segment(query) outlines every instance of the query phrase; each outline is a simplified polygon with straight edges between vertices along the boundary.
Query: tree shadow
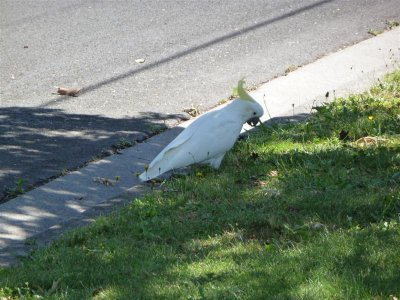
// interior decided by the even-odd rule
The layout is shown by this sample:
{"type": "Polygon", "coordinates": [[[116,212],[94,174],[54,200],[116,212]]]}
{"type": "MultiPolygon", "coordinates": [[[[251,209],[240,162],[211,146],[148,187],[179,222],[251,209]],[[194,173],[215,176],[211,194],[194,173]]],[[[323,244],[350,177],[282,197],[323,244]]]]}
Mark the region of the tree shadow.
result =
{"type": "MultiPolygon", "coordinates": [[[[311,280],[322,269],[326,267],[325,262],[313,259],[312,248],[279,258],[276,263],[283,274],[278,277],[262,266],[271,258],[266,250],[255,258],[254,253],[240,252],[225,253],[225,257],[231,255],[234,263],[246,267],[239,272],[230,272],[229,268],[221,271],[189,276],[182,284],[182,275],[176,272],[177,264],[186,267],[202,263],[219,248],[211,243],[193,249],[192,254],[188,253],[187,248],[194,240],[204,241],[233,230],[233,225],[244,232],[242,237],[229,240],[233,249],[240,241],[254,239],[262,245],[285,235],[285,225],[303,225],[318,217],[317,221],[329,227],[333,232],[348,229],[347,216],[352,216],[352,221],[366,227],[384,218],[397,217],[395,203],[388,205],[382,198],[389,182],[376,182],[374,187],[371,178],[359,176],[355,181],[353,173],[336,172],[335,168],[345,168],[349,161],[356,162],[362,172],[377,177],[377,170],[386,170],[396,153],[395,149],[385,150],[363,149],[357,158],[344,147],[316,153],[296,151],[270,154],[255,159],[253,164],[235,171],[235,166],[230,164],[222,167],[228,179],[217,184],[203,183],[199,180],[196,187],[185,193],[184,179],[181,187],[177,186],[165,190],[166,198],[157,200],[145,199],[136,208],[123,211],[111,222],[104,221],[94,224],[88,231],[78,230],[54,244],[46,258],[46,265],[35,266],[38,275],[37,285],[50,288],[54,275],[48,275],[49,269],[57,275],[59,266],[68,277],[64,278],[69,290],[81,290],[80,281],[91,287],[106,289],[110,287],[116,289],[121,298],[129,298],[131,290],[137,291],[138,297],[149,298],[154,296],[153,291],[157,284],[178,284],[202,288],[208,283],[215,285],[226,278],[232,282],[245,282],[255,290],[260,290],[260,299],[267,294],[288,297],[304,288],[304,281],[290,275],[304,273],[306,278],[311,280]],[[246,194],[254,188],[254,175],[261,165],[266,175],[270,168],[276,169],[275,162],[296,166],[295,171],[287,174],[281,184],[280,189],[285,192],[280,196],[269,196],[264,193],[254,199],[246,194]],[[323,172],[332,172],[329,181],[318,180],[323,172]],[[372,201],[366,195],[373,191],[380,196],[372,201]],[[77,261],[69,262],[64,253],[68,253],[77,261]],[[226,200],[217,199],[222,192],[227,193],[226,200]],[[102,242],[111,248],[101,250],[102,242]],[[129,236],[120,228],[129,228],[129,236]],[[115,241],[114,245],[106,243],[111,239],[115,241]],[[93,273],[89,279],[83,274],[93,273]],[[243,182],[237,182],[244,177],[248,179],[243,182]],[[87,251],[91,247],[99,252],[87,251]],[[313,166],[306,165],[311,161],[315,162],[313,166]],[[197,195],[208,195],[198,199],[197,195]],[[103,271],[92,273],[94,269],[103,271]],[[165,279],[157,282],[157,277],[165,279]]],[[[393,284],[398,281],[399,275],[394,272],[382,277],[376,272],[360,279],[359,275],[368,270],[370,260],[374,258],[374,253],[367,253],[364,248],[368,243],[368,233],[365,237],[353,235],[348,256],[336,251],[332,254],[321,246],[315,254],[324,256],[334,268],[332,272],[336,277],[336,282],[353,282],[355,289],[372,293],[379,287],[381,293],[389,293],[394,289],[393,284]],[[353,281],[357,274],[359,280],[353,281]]],[[[395,245],[397,241],[390,237],[380,240],[384,248],[385,242],[395,245]]],[[[229,297],[229,292],[220,291],[218,297],[229,297]]],[[[296,233],[290,233],[290,238],[296,239],[296,233]]],[[[167,298],[173,295],[157,295],[167,298]]],[[[382,181],[389,181],[384,175],[382,181]]]]}
{"type": "MultiPolygon", "coordinates": [[[[59,110],[45,109],[10,108],[3,113],[3,120],[9,127],[0,138],[4,141],[0,158],[9,155],[7,162],[18,171],[14,179],[27,178],[28,174],[32,174],[30,183],[37,186],[59,175],[62,169],[71,169],[82,166],[88,159],[93,159],[93,153],[98,157],[118,151],[117,143],[121,137],[125,141],[147,137],[146,133],[134,130],[139,126],[145,130],[147,126],[154,128],[154,122],[167,116],[152,113],[143,114],[142,118],[126,119],[113,119],[96,116],[66,114],[59,110]],[[7,146],[13,150],[6,153],[7,146]],[[24,119],[17,118],[24,114],[24,119]]],[[[93,179],[101,176],[110,161],[118,161],[118,154],[105,159],[99,164],[93,164],[82,170],[48,183],[43,189],[32,191],[23,195],[16,206],[11,204],[11,215],[7,207],[3,207],[1,237],[6,247],[0,252],[0,264],[13,264],[15,255],[25,255],[30,247],[20,240],[23,236],[13,236],[13,228],[17,229],[36,242],[34,246],[43,246],[66,230],[86,224],[89,214],[92,221],[96,215],[106,213],[100,209],[103,205],[116,206],[116,201],[112,198],[128,189],[136,189],[141,187],[132,176],[132,170],[143,169],[143,153],[156,153],[160,147],[157,142],[149,141],[136,146],[132,158],[132,165],[126,169],[118,171],[119,183],[112,186],[93,184],[93,179]],[[78,209],[84,209],[85,213],[77,213],[78,209]]],[[[163,133],[164,139],[173,139],[181,129],[179,126],[163,133]]],[[[2,201],[12,198],[6,194],[2,201]]],[[[5,163],[2,168],[8,168],[5,163]]]]}
{"type": "MultiPolygon", "coordinates": [[[[290,251],[291,245],[305,239],[305,244],[299,244],[299,251],[274,259],[274,264],[283,266],[272,270],[283,272],[279,278],[263,265],[267,265],[269,260],[267,251],[255,254],[232,250],[232,255],[224,249],[222,258],[231,255],[236,264],[254,268],[242,268],[240,272],[230,272],[228,267],[225,272],[219,273],[202,274],[188,279],[191,285],[197,285],[204,289],[203,283],[209,282],[215,287],[220,279],[226,277],[235,282],[246,282],[246,288],[253,284],[253,290],[260,290],[260,299],[270,295],[283,295],[282,298],[288,298],[301,291],[307,284],[288,273],[304,274],[306,279],[310,279],[310,288],[314,277],[318,277],[319,271],[331,272],[337,282],[341,283],[348,289],[354,288],[354,293],[388,294],[395,293],[399,275],[394,266],[387,267],[391,255],[383,256],[376,260],[375,248],[367,249],[369,242],[382,244],[380,249],[386,249],[388,243],[394,248],[398,239],[386,233],[379,234],[368,231],[370,226],[383,220],[396,219],[400,206],[400,201],[389,202],[390,190],[395,190],[397,185],[385,174],[397,153],[396,149],[357,149],[360,155],[356,156],[345,147],[312,154],[296,150],[281,154],[270,154],[255,160],[253,165],[247,170],[239,167],[236,174],[231,165],[222,170],[233,175],[221,188],[209,183],[203,191],[200,183],[187,197],[186,201],[196,208],[196,213],[185,212],[185,216],[190,216],[190,221],[174,222],[174,231],[183,233],[187,226],[193,226],[191,233],[178,242],[183,246],[194,240],[204,240],[230,232],[236,227],[244,234],[230,241],[232,248],[243,240],[255,240],[267,244],[276,239],[279,246],[290,251]],[[277,169],[273,162],[278,162],[282,165],[294,165],[294,171],[285,175],[280,187],[281,195],[271,195],[261,191],[266,188],[259,185],[260,193],[259,199],[250,197],[246,194],[254,187],[254,177],[260,164],[265,165],[265,175],[270,167],[277,169]],[[318,229],[307,227],[311,220],[318,222],[332,234],[349,229],[349,216],[352,223],[366,229],[362,234],[349,233],[347,238],[354,243],[336,247],[335,242],[330,241],[332,249],[326,246],[315,243],[316,255],[322,255],[327,261],[313,259],[312,248],[307,249],[307,238],[312,237],[319,241],[318,229]],[[357,169],[361,170],[359,174],[346,172],[349,162],[354,162],[357,169]],[[217,194],[226,193],[227,201],[219,201],[217,194]],[[363,277],[364,272],[368,272],[372,260],[374,271],[363,277]],[[230,190],[240,190],[239,196],[229,195],[230,190]],[[200,201],[196,200],[197,194],[207,194],[200,201]],[[238,182],[244,176],[248,178],[248,182],[238,182]],[[335,269],[324,269],[329,265],[333,265],[335,269]],[[326,182],[320,179],[327,174],[326,182]],[[348,246],[350,250],[341,251],[348,246]],[[307,165],[312,161],[315,165],[307,165]],[[388,269],[392,270],[382,275],[388,269]]],[[[178,257],[183,270],[190,265],[198,265],[219,250],[217,246],[205,242],[205,246],[192,254],[181,257],[181,246],[175,247],[173,256],[178,257]]],[[[183,279],[173,271],[177,262],[165,260],[166,265],[156,270],[169,278],[177,276],[175,284],[183,279]]],[[[150,292],[156,280],[149,278],[149,284],[142,290],[150,292]]],[[[159,234],[159,231],[149,228],[148,236],[159,234]]],[[[220,292],[216,298],[229,297],[229,293],[220,292]]],[[[164,242],[166,249],[172,247],[167,238],[164,242]]],[[[169,298],[173,294],[157,296],[169,298]]],[[[179,233],[170,239],[179,238],[179,233]]],[[[181,212],[181,206],[176,212],[181,212]]]]}
{"type": "Polygon", "coordinates": [[[146,112],[137,117],[131,118],[115,119],[97,115],[73,114],[68,114],[58,109],[11,107],[0,109],[0,203],[8,198],[6,190],[15,188],[17,180],[24,180],[23,189],[42,184],[66,172],[83,166],[87,162],[101,158],[114,153],[119,149],[135,144],[164,129],[164,122],[175,120],[182,120],[183,115],[146,112]]]}

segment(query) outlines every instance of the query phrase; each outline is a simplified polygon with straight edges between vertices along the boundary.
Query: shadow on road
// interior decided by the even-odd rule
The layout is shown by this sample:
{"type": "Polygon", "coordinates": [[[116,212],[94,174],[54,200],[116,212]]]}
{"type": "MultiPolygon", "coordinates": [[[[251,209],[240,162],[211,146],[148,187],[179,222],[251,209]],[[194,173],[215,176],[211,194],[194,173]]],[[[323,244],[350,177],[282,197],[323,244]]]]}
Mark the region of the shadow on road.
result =
{"type": "Polygon", "coordinates": [[[66,170],[78,168],[91,160],[109,155],[116,151],[120,147],[125,147],[158,132],[158,128],[163,127],[163,121],[182,119],[182,115],[167,115],[156,113],[144,113],[138,118],[114,119],[96,115],[72,114],[66,114],[62,110],[54,109],[30,108],[11,107],[11,108],[0,108],[0,203],[6,200],[6,189],[15,189],[17,180],[24,180],[24,188],[43,183],[66,170]]]}

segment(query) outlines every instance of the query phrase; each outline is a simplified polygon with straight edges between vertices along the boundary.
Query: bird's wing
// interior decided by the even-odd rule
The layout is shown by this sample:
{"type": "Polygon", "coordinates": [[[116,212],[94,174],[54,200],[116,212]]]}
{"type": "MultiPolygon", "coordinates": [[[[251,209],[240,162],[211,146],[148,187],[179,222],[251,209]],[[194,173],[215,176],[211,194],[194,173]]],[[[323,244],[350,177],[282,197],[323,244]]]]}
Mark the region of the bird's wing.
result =
{"type": "Polygon", "coordinates": [[[225,109],[210,112],[197,119],[183,131],[155,157],[146,170],[139,176],[142,181],[145,181],[155,177],[169,170],[186,166],[195,163],[200,163],[208,160],[214,168],[218,168],[224,154],[232,147],[238,136],[242,125],[232,113],[225,109]]]}
{"type": "Polygon", "coordinates": [[[154,158],[149,167],[151,167],[163,159],[163,158],[167,153],[180,146],[189,140],[198,130],[206,120],[204,120],[206,119],[201,117],[197,119],[192,123],[184,130],[169,144],[154,158]]]}

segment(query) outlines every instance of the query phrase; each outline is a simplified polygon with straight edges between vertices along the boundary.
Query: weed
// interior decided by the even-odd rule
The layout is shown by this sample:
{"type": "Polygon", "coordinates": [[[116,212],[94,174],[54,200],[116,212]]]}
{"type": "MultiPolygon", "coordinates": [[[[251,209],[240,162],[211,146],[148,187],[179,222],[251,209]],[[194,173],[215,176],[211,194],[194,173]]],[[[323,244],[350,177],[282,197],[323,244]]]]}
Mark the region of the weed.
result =
{"type": "Polygon", "coordinates": [[[394,20],[390,20],[386,22],[387,28],[390,30],[398,26],[399,26],[399,22],[394,20]]]}
{"type": "Polygon", "coordinates": [[[24,186],[26,182],[25,180],[20,178],[15,182],[15,186],[12,188],[6,189],[5,193],[7,198],[13,198],[25,193],[25,191],[24,186]]]}
{"type": "Polygon", "coordinates": [[[135,145],[135,142],[127,139],[125,138],[120,138],[116,145],[114,146],[118,149],[123,149],[131,147],[135,145]]]}
{"type": "Polygon", "coordinates": [[[374,36],[376,36],[382,33],[382,31],[380,30],[373,29],[369,29],[368,32],[368,34],[370,34],[374,36]]]}
{"type": "Polygon", "coordinates": [[[160,133],[164,131],[168,128],[165,124],[149,124],[151,125],[147,125],[147,130],[150,135],[155,135],[160,133]]]}
{"type": "Polygon", "coordinates": [[[289,65],[285,70],[285,74],[287,74],[296,70],[300,67],[296,65],[291,64],[293,65],[289,65]]]}

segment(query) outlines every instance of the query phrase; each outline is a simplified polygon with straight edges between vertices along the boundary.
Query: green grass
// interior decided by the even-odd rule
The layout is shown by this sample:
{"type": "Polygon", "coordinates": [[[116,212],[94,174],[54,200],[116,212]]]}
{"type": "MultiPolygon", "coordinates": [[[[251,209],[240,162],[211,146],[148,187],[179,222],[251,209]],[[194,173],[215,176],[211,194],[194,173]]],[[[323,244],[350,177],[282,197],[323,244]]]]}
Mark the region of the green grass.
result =
{"type": "Polygon", "coordinates": [[[393,299],[400,294],[400,71],[390,75],[367,93],[335,101],[320,108],[304,122],[278,125],[263,128],[238,143],[227,156],[219,171],[198,167],[188,176],[174,178],[162,184],[160,189],[141,199],[137,199],[117,213],[100,218],[90,226],[74,230],[53,243],[50,247],[34,252],[16,268],[0,270],[0,298],[49,299],[393,299]],[[375,137],[364,146],[359,139],[367,136],[375,137]]]}

